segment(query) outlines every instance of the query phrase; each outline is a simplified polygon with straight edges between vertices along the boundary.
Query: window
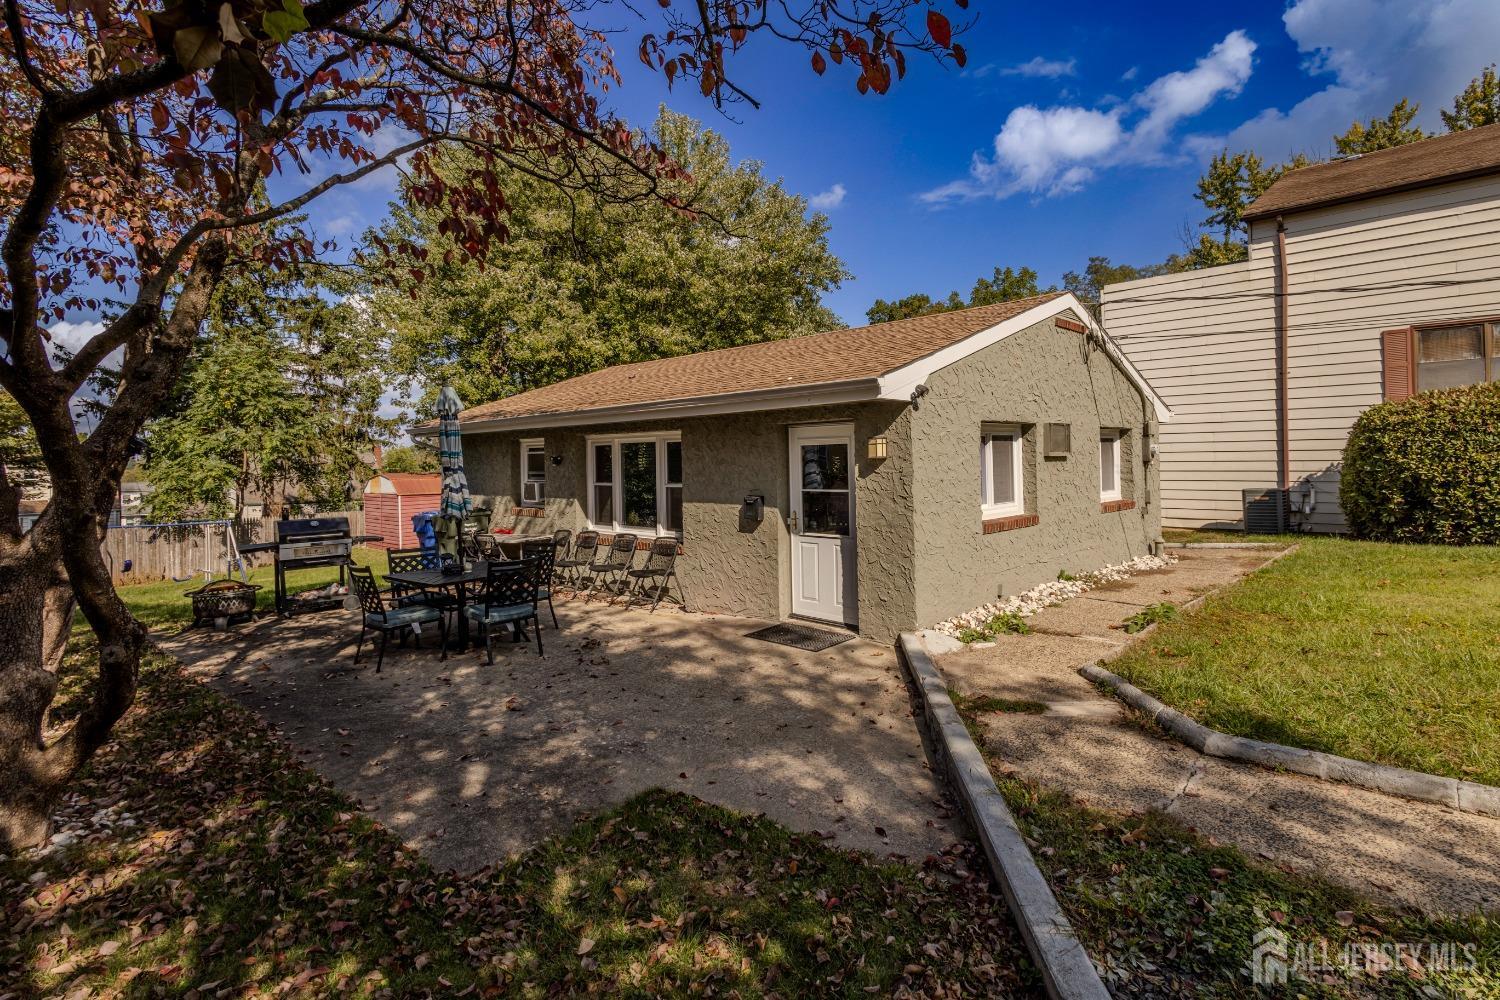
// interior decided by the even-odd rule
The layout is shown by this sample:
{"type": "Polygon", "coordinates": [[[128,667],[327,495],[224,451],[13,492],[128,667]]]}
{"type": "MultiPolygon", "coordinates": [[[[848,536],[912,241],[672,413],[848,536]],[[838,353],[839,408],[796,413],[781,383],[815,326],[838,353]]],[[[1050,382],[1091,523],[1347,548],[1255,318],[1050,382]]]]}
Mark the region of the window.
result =
{"type": "Polygon", "coordinates": [[[520,441],[520,493],[522,506],[538,507],[543,506],[545,498],[546,460],[544,442],[540,439],[520,441]]]}
{"type": "Polygon", "coordinates": [[[1100,436],[1100,497],[1102,501],[1118,500],[1122,498],[1121,483],[1121,432],[1117,430],[1102,430],[1100,436]]]}
{"type": "Polygon", "coordinates": [[[1024,513],[1024,492],[1022,466],[1022,438],[1020,427],[985,432],[981,437],[981,499],[982,513],[987,517],[1024,513]]]}
{"type": "Polygon", "coordinates": [[[1416,330],[1416,391],[1468,385],[1489,381],[1500,381],[1500,324],[1474,323],[1416,330]]]}
{"type": "Polygon", "coordinates": [[[670,434],[591,438],[589,442],[590,466],[589,519],[597,530],[659,534],[681,533],[682,527],[682,457],[680,436],[674,432],[670,434]]]}

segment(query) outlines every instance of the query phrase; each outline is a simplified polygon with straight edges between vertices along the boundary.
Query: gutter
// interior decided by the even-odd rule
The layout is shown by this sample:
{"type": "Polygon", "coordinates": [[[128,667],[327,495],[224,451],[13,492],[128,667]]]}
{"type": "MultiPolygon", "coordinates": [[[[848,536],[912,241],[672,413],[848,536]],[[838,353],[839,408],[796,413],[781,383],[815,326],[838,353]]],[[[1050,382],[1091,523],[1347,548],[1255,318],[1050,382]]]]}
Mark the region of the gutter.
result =
{"type": "Polygon", "coordinates": [[[1280,486],[1284,491],[1290,487],[1289,399],[1289,274],[1286,245],[1286,228],[1283,215],[1276,218],[1275,316],[1277,372],[1277,460],[1280,486]]]}

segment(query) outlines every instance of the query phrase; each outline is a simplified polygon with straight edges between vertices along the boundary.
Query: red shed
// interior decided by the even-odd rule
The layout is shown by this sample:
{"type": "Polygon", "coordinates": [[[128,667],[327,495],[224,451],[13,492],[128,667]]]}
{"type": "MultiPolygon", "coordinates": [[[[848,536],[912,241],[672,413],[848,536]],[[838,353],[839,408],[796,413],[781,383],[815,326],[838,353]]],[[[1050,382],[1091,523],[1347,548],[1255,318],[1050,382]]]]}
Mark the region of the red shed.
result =
{"type": "Polygon", "coordinates": [[[441,497],[441,475],[437,473],[420,474],[387,472],[378,474],[368,482],[363,491],[365,530],[368,534],[383,536],[384,541],[368,543],[373,547],[383,549],[419,547],[420,543],[412,532],[411,517],[424,511],[438,509],[441,497]]]}

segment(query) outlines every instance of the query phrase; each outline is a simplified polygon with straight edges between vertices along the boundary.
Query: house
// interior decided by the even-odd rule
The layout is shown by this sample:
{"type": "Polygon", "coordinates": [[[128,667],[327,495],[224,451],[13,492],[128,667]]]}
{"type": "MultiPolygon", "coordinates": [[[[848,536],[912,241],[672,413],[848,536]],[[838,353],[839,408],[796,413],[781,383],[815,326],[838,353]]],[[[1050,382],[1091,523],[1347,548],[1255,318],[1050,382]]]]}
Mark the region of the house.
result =
{"type": "Polygon", "coordinates": [[[1059,575],[1145,554],[1158,542],[1158,506],[1152,447],[1167,408],[1072,295],[1054,294],[870,326],[613,367],[466,410],[460,416],[468,481],[482,503],[512,514],[518,533],[544,533],[560,527],[680,538],[679,577],[689,607],[769,619],[796,617],[850,626],[875,639],[933,623],[1059,575]]]}
{"type": "Polygon", "coordinates": [[[1339,474],[1343,448],[1355,418],[1371,405],[1427,389],[1500,379],[1500,124],[1291,171],[1248,208],[1249,259],[1237,264],[1110,285],[1102,293],[1104,321],[1129,359],[1166,398],[1176,416],[1161,438],[1162,518],[1166,526],[1243,526],[1247,496],[1254,528],[1287,525],[1315,531],[1340,531],[1339,474]]]}

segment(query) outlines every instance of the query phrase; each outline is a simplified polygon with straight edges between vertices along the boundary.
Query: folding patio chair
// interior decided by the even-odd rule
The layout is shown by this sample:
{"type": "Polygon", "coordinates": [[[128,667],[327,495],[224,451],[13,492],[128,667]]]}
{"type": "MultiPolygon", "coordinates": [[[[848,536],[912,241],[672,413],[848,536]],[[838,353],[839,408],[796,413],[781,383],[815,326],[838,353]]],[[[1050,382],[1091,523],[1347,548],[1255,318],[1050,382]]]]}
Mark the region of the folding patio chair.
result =
{"type": "MultiPolygon", "coordinates": [[[[639,568],[626,569],[626,575],[631,581],[630,587],[625,593],[625,606],[629,608],[638,593],[644,595],[644,591],[654,584],[655,592],[650,611],[655,611],[666,590],[669,581],[675,581],[675,561],[678,554],[679,543],[675,535],[653,539],[647,558],[639,568]]],[[[683,604],[679,593],[678,604],[683,604]]]]}
{"type": "Polygon", "coordinates": [[[548,604],[555,628],[559,627],[557,618],[551,597],[557,550],[555,542],[546,539],[524,542],[521,547],[522,560],[538,559],[538,585],[537,598],[538,602],[545,599],[548,604]]]}
{"type": "MultiPolygon", "coordinates": [[[[446,660],[447,617],[440,608],[419,604],[390,607],[382,597],[372,571],[367,567],[352,565],[348,567],[348,580],[360,603],[361,629],[353,661],[359,662],[366,631],[377,630],[381,637],[376,669],[378,674],[381,670],[390,632],[398,632],[425,624],[438,623],[442,658],[446,660]]],[[[420,649],[420,628],[415,630],[417,645],[420,649]]]]}
{"type": "Polygon", "coordinates": [[[583,571],[593,562],[597,553],[599,532],[595,531],[581,531],[577,537],[570,556],[564,557],[560,555],[555,564],[556,568],[561,571],[568,582],[576,588],[583,571]]]}
{"type": "Polygon", "coordinates": [[[508,624],[520,630],[528,620],[535,626],[538,655],[543,654],[538,614],[537,597],[540,581],[538,560],[529,559],[518,562],[492,562],[488,564],[486,582],[478,601],[464,608],[463,613],[479,627],[484,638],[487,662],[493,665],[492,633],[495,626],[508,624]]]}
{"type": "Polygon", "coordinates": [[[586,603],[602,581],[606,588],[613,586],[617,580],[623,579],[623,574],[630,566],[634,558],[638,536],[632,533],[620,533],[615,536],[604,559],[591,562],[587,568],[590,579],[588,590],[583,595],[586,603]]]}

